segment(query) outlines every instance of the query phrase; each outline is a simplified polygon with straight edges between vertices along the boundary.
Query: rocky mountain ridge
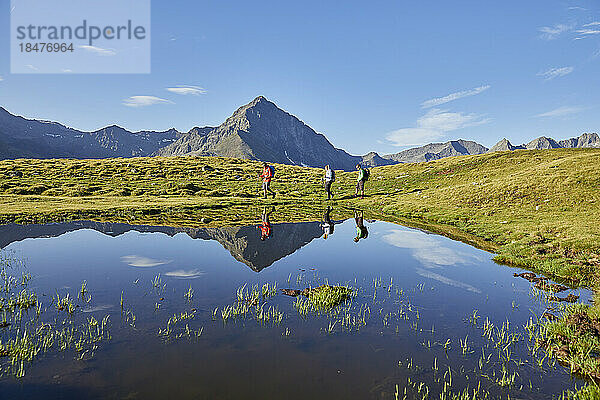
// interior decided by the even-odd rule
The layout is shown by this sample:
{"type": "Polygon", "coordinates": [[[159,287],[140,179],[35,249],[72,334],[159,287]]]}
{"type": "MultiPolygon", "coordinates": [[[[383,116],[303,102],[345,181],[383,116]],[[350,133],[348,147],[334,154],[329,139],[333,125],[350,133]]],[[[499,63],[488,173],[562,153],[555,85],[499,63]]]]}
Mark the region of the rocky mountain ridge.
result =
{"type": "Polygon", "coordinates": [[[600,136],[596,133],[584,133],[580,136],[564,140],[557,141],[551,138],[543,136],[537,138],[525,144],[514,146],[508,139],[504,138],[494,145],[488,152],[503,151],[512,151],[525,149],[530,150],[538,150],[564,148],[600,148],[600,136]]]}

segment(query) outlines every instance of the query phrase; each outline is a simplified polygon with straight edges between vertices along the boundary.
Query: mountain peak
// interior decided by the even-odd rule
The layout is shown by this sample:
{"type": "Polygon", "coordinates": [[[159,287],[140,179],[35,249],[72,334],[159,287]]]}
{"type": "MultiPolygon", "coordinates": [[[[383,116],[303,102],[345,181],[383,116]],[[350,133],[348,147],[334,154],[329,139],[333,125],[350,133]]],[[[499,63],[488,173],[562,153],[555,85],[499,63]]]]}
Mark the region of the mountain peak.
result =
{"type": "Polygon", "coordinates": [[[260,95],[254,99],[248,104],[247,103],[246,108],[255,107],[253,106],[269,105],[277,107],[272,101],[270,101],[265,97],[261,95],[260,95]]]}
{"type": "Polygon", "coordinates": [[[241,106],[227,119],[225,123],[238,123],[242,120],[246,119],[249,114],[257,114],[259,115],[263,112],[267,110],[276,110],[285,113],[284,111],[280,109],[277,105],[265,98],[264,96],[260,95],[252,100],[250,103],[241,106]]]}
{"type": "Polygon", "coordinates": [[[546,149],[561,148],[561,146],[553,139],[545,136],[541,136],[531,141],[524,146],[528,149],[535,149],[539,150],[542,149],[546,149]]]}
{"type": "Polygon", "coordinates": [[[256,97],[253,101],[253,103],[256,103],[264,101],[268,101],[265,96],[260,95],[256,97]]]}

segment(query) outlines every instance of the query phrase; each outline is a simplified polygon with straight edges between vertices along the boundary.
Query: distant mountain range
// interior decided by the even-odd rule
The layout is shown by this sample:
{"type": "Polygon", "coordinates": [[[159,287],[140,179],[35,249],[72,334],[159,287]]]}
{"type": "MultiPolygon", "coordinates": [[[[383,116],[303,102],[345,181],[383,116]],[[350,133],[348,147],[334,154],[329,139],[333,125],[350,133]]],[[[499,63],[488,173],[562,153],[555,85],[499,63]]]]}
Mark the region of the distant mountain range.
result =
{"type": "Polygon", "coordinates": [[[512,151],[522,149],[527,149],[531,150],[535,149],[539,150],[544,149],[567,148],[600,148],[600,136],[596,133],[584,133],[578,137],[557,141],[551,138],[542,136],[533,140],[528,143],[515,146],[505,138],[494,145],[488,152],[501,151],[512,151]]]}
{"type": "Polygon", "coordinates": [[[67,127],[59,123],[29,119],[13,115],[4,109],[0,108],[0,159],[29,158],[98,158],[147,156],[178,139],[182,134],[174,129],[162,132],[147,131],[131,132],[114,125],[92,132],[85,132],[67,127]]]}
{"type": "Polygon", "coordinates": [[[489,149],[475,142],[460,139],[441,143],[434,143],[383,156],[373,152],[361,156],[353,155],[333,146],[324,135],[318,133],[294,116],[279,108],[272,102],[260,95],[250,103],[239,108],[222,124],[216,127],[196,127],[185,133],[172,129],[165,131],[146,131],[132,132],[115,125],[92,132],[86,132],[67,127],[59,123],[25,118],[14,115],[0,107],[0,159],[29,158],[96,158],[162,156],[223,156],[259,160],[277,163],[318,167],[328,164],[337,169],[351,170],[359,163],[369,167],[402,163],[424,162],[452,156],[480,154],[488,152],[524,149],[541,149],[587,147],[600,147],[600,139],[596,133],[585,133],[578,137],[559,141],[544,136],[525,144],[514,146],[505,138],[489,149]]]}
{"type": "Polygon", "coordinates": [[[455,141],[449,141],[445,143],[434,143],[423,146],[402,151],[398,153],[384,156],[383,157],[387,159],[402,163],[407,163],[424,162],[452,156],[481,154],[487,152],[487,148],[475,142],[460,139],[455,141]]]}

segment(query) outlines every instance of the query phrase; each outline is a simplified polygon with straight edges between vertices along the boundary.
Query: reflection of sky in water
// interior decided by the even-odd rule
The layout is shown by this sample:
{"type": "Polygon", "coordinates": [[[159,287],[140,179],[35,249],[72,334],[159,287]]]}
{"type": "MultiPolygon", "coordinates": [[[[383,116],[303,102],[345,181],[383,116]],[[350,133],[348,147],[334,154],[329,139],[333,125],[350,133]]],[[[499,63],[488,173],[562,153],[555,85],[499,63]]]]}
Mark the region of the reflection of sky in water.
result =
{"type": "Polygon", "coordinates": [[[383,235],[383,240],[388,243],[396,247],[402,248],[411,249],[413,257],[422,262],[424,267],[449,266],[459,264],[465,264],[475,261],[481,261],[482,257],[467,251],[463,251],[444,245],[444,241],[442,237],[416,230],[408,230],[394,229],[383,235]]]}
{"type": "Polygon", "coordinates": [[[451,279],[431,271],[428,271],[423,269],[417,268],[416,271],[417,274],[426,278],[432,279],[445,284],[465,289],[472,292],[480,294],[481,292],[480,290],[468,284],[457,281],[451,279]]]}
{"type": "Polygon", "coordinates": [[[153,267],[170,263],[173,260],[159,260],[147,257],[135,255],[128,255],[126,256],[122,256],[121,259],[123,262],[130,266],[137,267],[153,267]]]}
{"type": "MultiPolygon", "coordinates": [[[[448,337],[455,343],[466,336],[475,343],[482,336],[464,321],[476,309],[480,315],[501,323],[508,318],[516,326],[523,326],[534,312],[539,315],[545,309],[529,295],[531,283],[512,275],[520,270],[494,264],[491,254],[444,237],[383,222],[365,222],[370,235],[356,244],[354,220],[336,225],[334,232],[324,241],[319,225],[273,225],[273,238],[263,242],[256,227],[238,231],[214,230],[209,232],[222,241],[194,239],[183,232],[172,234],[129,231],[114,237],[89,229],[68,232],[53,238],[25,239],[8,244],[7,248],[23,256],[33,277],[31,283],[42,295],[45,306],[56,293],[76,295],[84,279],[93,301],[81,307],[84,317],[111,315],[113,341],[98,350],[93,364],[81,370],[68,371],[69,357],[61,358],[61,366],[41,367],[26,377],[20,394],[24,399],[30,384],[52,380],[56,374],[78,386],[80,382],[96,382],[99,387],[111,387],[98,397],[109,397],[109,390],[118,390],[120,399],[131,392],[140,392],[139,398],[166,398],[172,393],[166,380],[178,387],[215,390],[213,398],[280,398],[283,391],[290,398],[320,397],[329,392],[329,398],[370,398],[369,385],[387,379],[394,383],[407,381],[397,361],[409,357],[431,366],[433,356],[445,358],[444,353],[424,352],[422,344],[428,340],[444,343],[448,337]],[[357,334],[322,335],[328,321],[299,320],[289,297],[278,295],[272,300],[287,316],[281,327],[267,328],[248,322],[226,325],[212,318],[213,309],[232,304],[240,286],[277,282],[278,287],[301,289],[313,284],[340,283],[360,288],[358,301],[367,302],[373,309],[372,321],[357,334]],[[373,304],[373,282],[381,278],[384,288],[391,282],[403,291],[420,311],[419,325],[426,330],[435,326],[435,334],[414,333],[409,321],[387,330],[380,325],[379,304],[373,304]],[[201,340],[192,344],[186,341],[167,346],[157,339],[156,332],[165,326],[168,318],[192,307],[198,310],[190,328],[205,329],[201,340]],[[122,291],[126,309],[134,311],[137,318],[135,331],[122,324],[120,301],[122,291]],[[157,294],[150,283],[159,274],[166,291],[157,294]],[[257,272],[244,263],[247,256],[253,265],[265,259],[269,265],[257,272]],[[183,295],[191,286],[194,299],[188,304],[183,295]],[[293,334],[286,340],[281,334],[288,327],[293,334]],[[265,395],[265,388],[274,388],[273,396],[265,395]],[[236,384],[232,386],[229,378],[234,372],[236,384]],[[299,382],[314,382],[309,388],[299,382]],[[113,371],[119,371],[119,378],[112,377],[113,371]]],[[[560,388],[573,383],[558,370],[559,384],[560,388]]],[[[462,358],[452,361],[457,369],[465,362],[462,358]]],[[[383,312],[398,312],[397,303],[390,302],[393,308],[383,312]]],[[[552,384],[545,382],[544,390],[551,390],[552,384]]],[[[589,299],[589,292],[573,291],[582,294],[589,299]]]]}
{"type": "Polygon", "coordinates": [[[179,269],[177,270],[170,271],[165,273],[165,276],[174,277],[184,279],[193,279],[201,277],[205,273],[197,269],[187,270],[179,269]]]}
{"type": "MultiPolygon", "coordinates": [[[[412,257],[420,262],[424,268],[431,269],[437,269],[450,266],[474,264],[485,260],[481,255],[454,248],[444,244],[444,238],[417,230],[393,229],[382,235],[382,240],[391,245],[399,248],[410,249],[412,257]]],[[[476,293],[481,293],[481,291],[472,285],[452,279],[435,272],[421,268],[416,268],[415,272],[419,275],[426,278],[435,280],[444,284],[460,288],[476,293]]]]}

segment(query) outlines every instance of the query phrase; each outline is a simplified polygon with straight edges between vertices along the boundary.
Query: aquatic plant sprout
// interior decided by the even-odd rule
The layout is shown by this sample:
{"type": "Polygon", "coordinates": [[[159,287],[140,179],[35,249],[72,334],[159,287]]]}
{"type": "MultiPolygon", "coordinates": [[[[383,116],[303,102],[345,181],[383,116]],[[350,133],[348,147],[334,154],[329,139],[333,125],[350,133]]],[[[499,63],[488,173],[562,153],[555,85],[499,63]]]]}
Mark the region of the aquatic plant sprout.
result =
{"type": "MultiPolygon", "coordinates": [[[[49,352],[73,350],[79,360],[93,358],[98,348],[99,343],[110,339],[110,321],[108,315],[99,320],[92,316],[79,323],[74,322],[73,316],[77,308],[76,300],[68,293],[63,296],[57,293],[52,300],[56,314],[41,305],[37,294],[26,287],[32,278],[30,274],[23,272],[18,280],[16,273],[24,267],[24,263],[2,250],[0,254],[0,309],[2,313],[0,324],[0,377],[10,375],[20,378],[24,377],[29,366],[42,355],[49,352]],[[35,313],[27,312],[35,307],[35,313]]],[[[82,302],[87,292],[85,280],[80,292],[82,302]]]]}

